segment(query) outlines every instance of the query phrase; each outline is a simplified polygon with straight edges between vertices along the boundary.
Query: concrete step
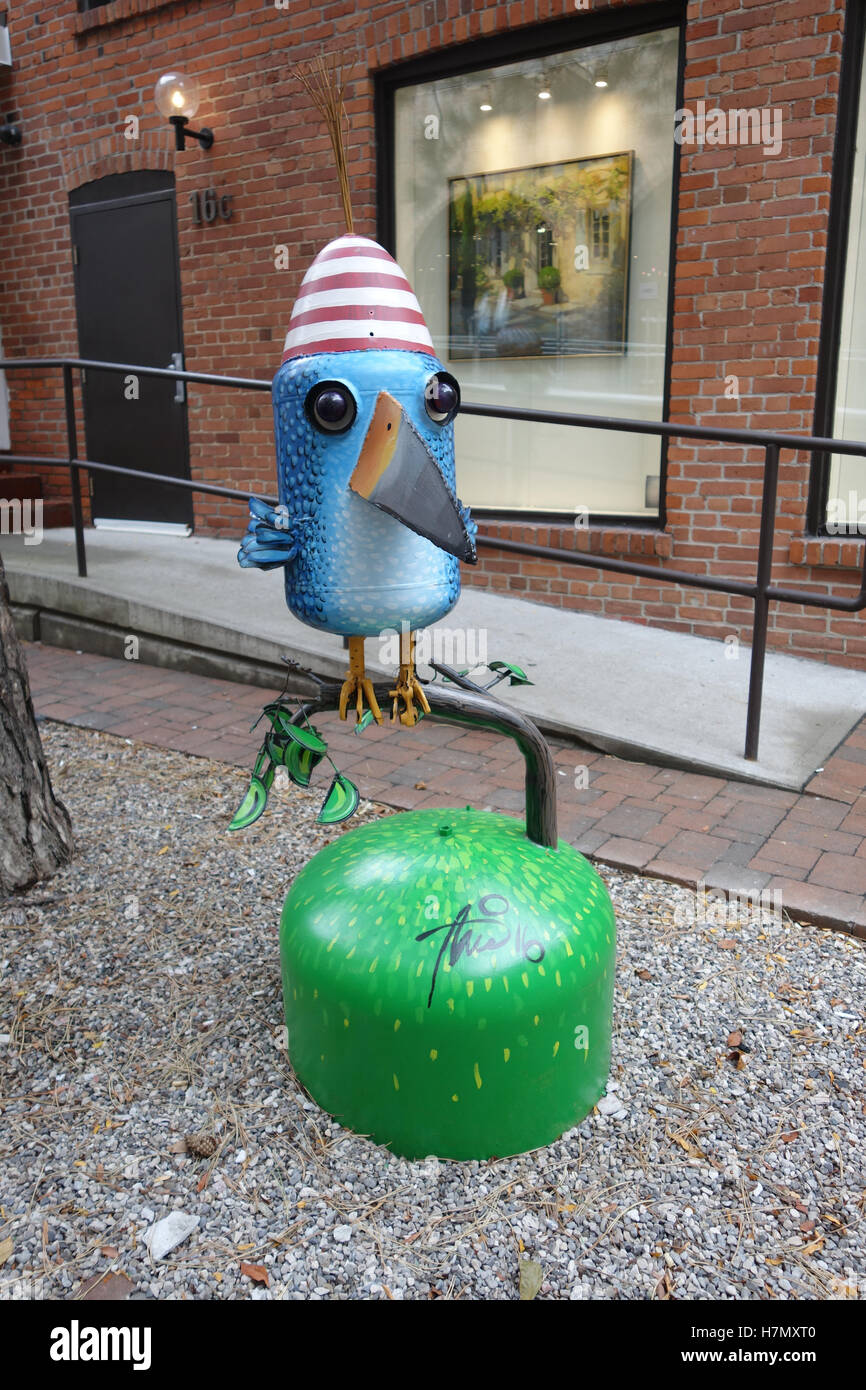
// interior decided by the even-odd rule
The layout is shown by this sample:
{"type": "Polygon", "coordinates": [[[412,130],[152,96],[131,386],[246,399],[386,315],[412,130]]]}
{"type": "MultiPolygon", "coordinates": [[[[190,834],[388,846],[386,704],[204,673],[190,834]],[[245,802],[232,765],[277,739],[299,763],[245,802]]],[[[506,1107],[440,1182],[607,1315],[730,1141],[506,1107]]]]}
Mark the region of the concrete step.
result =
{"type": "MultiPolygon", "coordinates": [[[[866,712],[866,673],[771,653],[767,659],[760,756],[756,763],[743,758],[750,655],[748,647],[599,618],[467,588],[454,611],[433,631],[440,659],[457,666],[485,647],[488,658],[518,662],[535,684],[499,692],[547,730],[617,755],[799,791],[866,712]]],[[[87,530],[88,579],[76,576],[73,532],[60,529],[47,534],[39,545],[25,546],[21,537],[3,537],[2,546],[12,597],[34,632],[43,613],[53,640],[114,656],[124,655],[125,635],[140,637],[141,659],[159,661],[170,646],[171,665],[205,661],[209,673],[250,681],[255,670],[271,685],[285,656],[324,677],[343,678],[347,658],[339,637],[306,627],[287,614],[281,572],[241,571],[236,562],[237,541],[87,530]]],[[[385,643],[373,637],[366,644],[368,670],[377,679],[393,675],[385,643]]]]}

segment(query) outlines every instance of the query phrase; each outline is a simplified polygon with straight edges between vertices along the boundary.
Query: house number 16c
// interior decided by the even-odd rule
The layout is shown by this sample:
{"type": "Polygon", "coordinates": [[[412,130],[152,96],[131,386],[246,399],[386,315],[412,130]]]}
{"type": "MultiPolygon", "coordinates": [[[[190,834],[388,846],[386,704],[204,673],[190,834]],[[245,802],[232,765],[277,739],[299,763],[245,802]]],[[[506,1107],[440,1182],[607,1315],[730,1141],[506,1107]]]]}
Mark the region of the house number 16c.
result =
{"type": "Polygon", "coordinates": [[[228,194],[218,195],[216,189],[209,188],[202,193],[196,192],[191,194],[189,199],[193,207],[194,220],[197,225],[213,223],[218,216],[225,220],[230,220],[232,216],[231,204],[233,196],[228,194]]]}

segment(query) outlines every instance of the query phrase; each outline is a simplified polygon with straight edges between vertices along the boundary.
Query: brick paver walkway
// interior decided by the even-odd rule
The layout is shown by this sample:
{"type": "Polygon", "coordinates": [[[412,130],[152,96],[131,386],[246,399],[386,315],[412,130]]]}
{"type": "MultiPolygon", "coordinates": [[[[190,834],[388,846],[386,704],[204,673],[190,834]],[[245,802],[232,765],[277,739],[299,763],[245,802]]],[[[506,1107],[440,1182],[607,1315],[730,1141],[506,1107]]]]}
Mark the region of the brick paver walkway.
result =
{"type": "MultiPolygon", "coordinates": [[[[619,759],[551,739],[557,770],[560,835],[598,862],[694,886],[700,883],[732,893],[773,893],[791,917],[866,931],[866,727],[864,719],[801,795],[619,759]]],[[[259,738],[249,730],[269,692],[225,681],[37,645],[27,647],[34,703],[41,716],[251,768],[259,738]]],[[[401,809],[462,803],[519,814],[523,807],[523,763],[511,741],[426,720],[413,729],[369,727],[360,737],[333,715],[317,716],[337,765],[357,782],[363,796],[401,809]]]]}

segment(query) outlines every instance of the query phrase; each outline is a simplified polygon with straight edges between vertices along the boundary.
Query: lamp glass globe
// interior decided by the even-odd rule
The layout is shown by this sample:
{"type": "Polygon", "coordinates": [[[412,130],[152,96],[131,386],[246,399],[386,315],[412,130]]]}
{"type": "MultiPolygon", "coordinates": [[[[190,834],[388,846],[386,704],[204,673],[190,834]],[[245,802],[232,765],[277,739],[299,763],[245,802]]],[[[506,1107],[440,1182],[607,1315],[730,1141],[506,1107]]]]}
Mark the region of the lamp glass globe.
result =
{"type": "Polygon", "coordinates": [[[157,108],[164,117],[181,116],[191,119],[198,109],[200,98],[200,87],[197,79],[179,72],[164,73],[155,85],[155,99],[157,108]]]}

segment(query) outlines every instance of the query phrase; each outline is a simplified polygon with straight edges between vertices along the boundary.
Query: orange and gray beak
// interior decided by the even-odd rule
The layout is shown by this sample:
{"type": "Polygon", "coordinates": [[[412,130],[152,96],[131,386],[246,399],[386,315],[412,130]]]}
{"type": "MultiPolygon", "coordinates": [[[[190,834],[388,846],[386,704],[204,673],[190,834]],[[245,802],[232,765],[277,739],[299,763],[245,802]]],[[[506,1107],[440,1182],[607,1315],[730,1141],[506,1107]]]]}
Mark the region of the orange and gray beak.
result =
{"type": "Polygon", "coordinates": [[[381,391],[356,465],[349,482],[352,491],[445,551],[469,563],[477,563],[475,547],[457,503],[432,454],[398,401],[387,392],[381,391]]]}

